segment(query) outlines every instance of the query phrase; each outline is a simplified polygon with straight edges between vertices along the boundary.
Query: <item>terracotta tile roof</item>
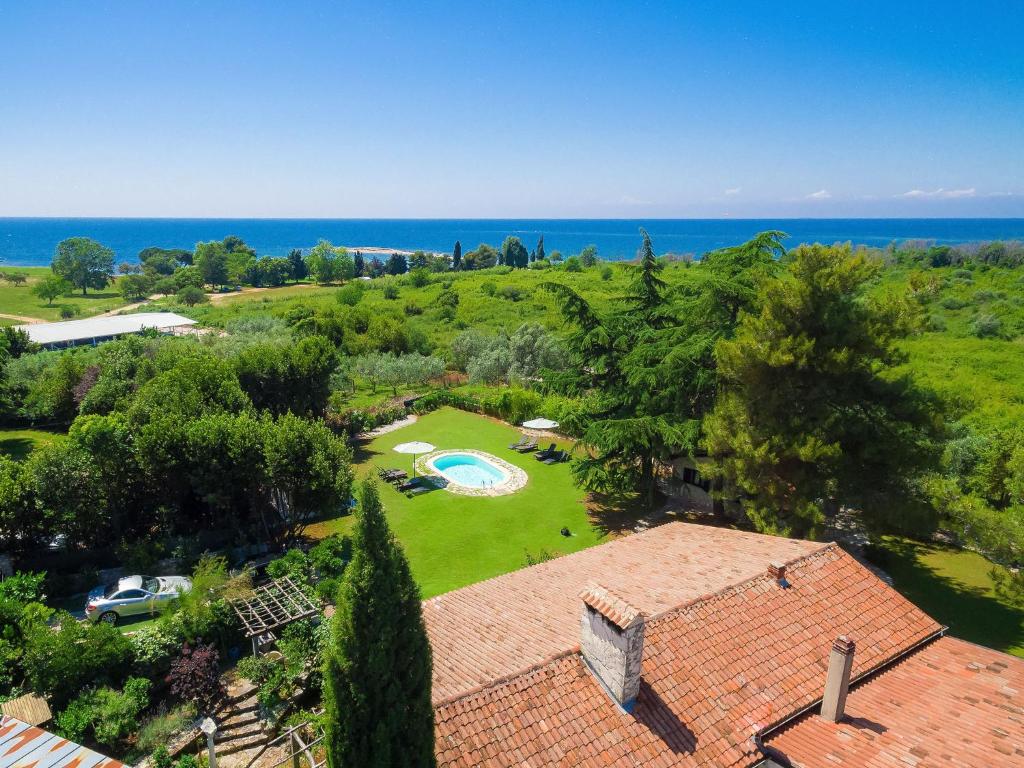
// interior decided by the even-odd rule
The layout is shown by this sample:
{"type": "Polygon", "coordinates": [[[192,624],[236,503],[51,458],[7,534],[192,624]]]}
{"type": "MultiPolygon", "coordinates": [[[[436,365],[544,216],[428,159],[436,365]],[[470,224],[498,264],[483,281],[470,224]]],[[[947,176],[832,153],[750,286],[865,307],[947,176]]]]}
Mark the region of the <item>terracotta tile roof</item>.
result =
{"type": "Polygon", "coordinates": [[[126,768],[123,764],[40,728],[28,724],[8,715],[1,715],[0,720],[0,768],[126,768]]]}
{"type": "Polygon", "coordinates": [[[854,686],[848,697],[844,721],[830,723],[811,713],[769,738],[769,745],[783,753],[797,768],[826,765],[836,768],[932,766],[955,766],[965,768],[1018,768],[1024,764],[1024,660],[946,636],[922,647],[890,667],[854,686]]]}
{"type": "Polygon", "coordinates": [[[583,602],[603,615],[621,629],[626,629],[643,616],[641,612],[624,600],[601,585],[594,584],[581,592],[580,597],[583,602]]]}
{"type": "MultiPolygon", "coordinates": [[[[938,625],[833,544],[787,565],[788,589],[783,589],[762,565],[773,558],[763,551],[745,553],[761,574],[647,621],[641,690],[631,715],[614,706],[576,653],[568,652],[522,673],[435,708],[438,765],[443,766],[633,766],[749,766],[760,760],[751,736],[782,721],[821,697],[830,646],[838,635],[847,633],[857,641],[854,675],[864,674],[939,631],[938,625]]],[[[635,579],[666,577],[658,562],[636,568],[635,579]]],[[[581,609],[578,599],[568,612],[574,625],[581,609]]],[[[723,545],[713,555],[734,560],[723,545]]],[[[435,664],[447,665],[442,653],[435,649],[435,664]]],[[[691,532],[678,528],[671,535],[683,537],[691,532]]]]}
{"type": "Polygon", "coordinates": [[[767,571],[769,561],[787,562],[823,548],[823,544],[683,523],[672,523],[473,585],[425,601],[423,610],[434,656],[433,694],[435,703],[454,697],[541,663],[579,645],[580,592],[596,580],[649,617],[767,571]]]}

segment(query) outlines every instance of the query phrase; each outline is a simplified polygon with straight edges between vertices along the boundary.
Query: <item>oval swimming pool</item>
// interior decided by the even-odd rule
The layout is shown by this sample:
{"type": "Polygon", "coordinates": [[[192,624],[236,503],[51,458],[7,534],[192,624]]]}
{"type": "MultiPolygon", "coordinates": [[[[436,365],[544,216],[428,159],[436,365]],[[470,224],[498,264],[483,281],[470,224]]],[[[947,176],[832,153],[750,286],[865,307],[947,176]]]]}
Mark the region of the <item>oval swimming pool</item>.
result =
{"type": "Polygon", "coordinates": [[[450,482],[466,487],[481,489],[499,485],[505,483],[509,478],[508,474],[501,468],[481,457],[467,453],[448,453],[433,459],[429,462],[430,466],[450,482]]]}

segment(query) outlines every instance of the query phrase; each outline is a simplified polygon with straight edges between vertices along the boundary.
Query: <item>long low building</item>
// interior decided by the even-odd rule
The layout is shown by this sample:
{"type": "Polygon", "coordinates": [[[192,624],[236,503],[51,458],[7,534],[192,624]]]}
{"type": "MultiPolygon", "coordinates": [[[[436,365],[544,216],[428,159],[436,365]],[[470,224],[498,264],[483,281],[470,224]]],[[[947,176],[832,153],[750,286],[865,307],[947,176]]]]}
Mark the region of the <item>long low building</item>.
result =
{"type": "Polygon", "coordinates": [[[195,320],[170,312],[150,312],[88,318],[79,320],[21,325],[17,327],[27,333],[31,341],[44,347],[52,348],[96,343],[125,335],[140,333],[148,329],[154,329],[163,333],[173,333],[197,324],[195,320]]]}

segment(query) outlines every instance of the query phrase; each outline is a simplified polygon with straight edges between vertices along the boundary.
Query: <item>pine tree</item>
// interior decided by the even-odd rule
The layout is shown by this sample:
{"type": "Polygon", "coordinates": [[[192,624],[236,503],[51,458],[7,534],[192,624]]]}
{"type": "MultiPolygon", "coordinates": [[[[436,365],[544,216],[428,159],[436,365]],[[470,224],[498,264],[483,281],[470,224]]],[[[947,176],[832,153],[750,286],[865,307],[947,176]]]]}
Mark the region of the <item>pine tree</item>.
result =
{"type": "Polygon", "coordinates": [[[544,245],[544,238],[541,234],[537,246],[535,250],[535,259],[532,258],[531,261],[537,259],[544,260],[546,257],[544,245]]]}
{"type": "Polygon", "coordinates": [[[655,256],[650,238],[646,230],[641,227],[642,245],[638,254],[638,264],[633,268],[634,276],[627,299],[628,304],[635,310],[640,318],[651,324],[657,322],[656,312],[664,303],[662,294],[667,284],[657,274],[663,269],[663,265],[655,256]]]}
{"type": "Polygon", "coordinates": [[[325,656],[324,701],[327,717],[325,741],[330,768],[389,768],[393,766],[435,766],[433,709],[431,702],[431,652],[422,615],[420,596],[402,549],[388,527],[375,483],[365,480],[361,490],[361,505],[354,532],[353,557],[347,568],[339,590],[330,646],[325,656]]]}
{"type": "Polygon", "coordinates": [[[354,271],[354,277],[359,277],[363,275],[366,266],[364,258],[361,252],[357,250],[354,255],[353,259],[354,271]]]}
{"type": "Polygon", "coordinates": [[[462,249],[461,242],[457,240],[453,248],[452,263],[452,269],[455,271],[459,270],[461,266],[462,256],[462,249]]]}

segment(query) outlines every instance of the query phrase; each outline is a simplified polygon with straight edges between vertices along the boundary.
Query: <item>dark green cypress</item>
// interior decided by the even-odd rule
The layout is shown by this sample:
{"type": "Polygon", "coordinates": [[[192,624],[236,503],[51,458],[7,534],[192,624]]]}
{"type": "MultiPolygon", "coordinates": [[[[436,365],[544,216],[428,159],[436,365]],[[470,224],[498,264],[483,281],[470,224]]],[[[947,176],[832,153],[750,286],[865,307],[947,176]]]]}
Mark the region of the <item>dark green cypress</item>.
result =
{"type": "Polygon", "coordinates": [[[544,236],[540,235],[538,243],[535,250],[535,258],[539,260],[544,260],[546,256],[544,244],[544,236]]]}
{"type": "Polygon", "coordinates": [[[452,270],[460,270],[462,258],[462,249],[461,242],[457,240],[454,245],[452,259],[452,270]]]}
{"type": "Polygon", "coordinates": [[[352,560],[346,569],[337,597],[337,610],[333,620],[331,645],[325,656],[324,689],[327,758],[330,768],[385,768],[434,766],[434,725],[431,698],[431,651],[421,611],[421,599],[402,549],[388,527],[375,483],[365,480],[361,490],[361,502],[354,533],[352,560]]]}

